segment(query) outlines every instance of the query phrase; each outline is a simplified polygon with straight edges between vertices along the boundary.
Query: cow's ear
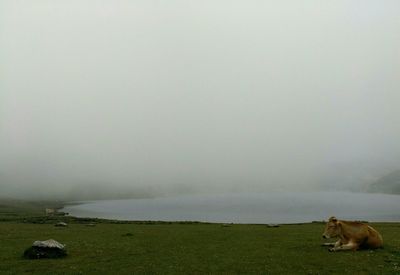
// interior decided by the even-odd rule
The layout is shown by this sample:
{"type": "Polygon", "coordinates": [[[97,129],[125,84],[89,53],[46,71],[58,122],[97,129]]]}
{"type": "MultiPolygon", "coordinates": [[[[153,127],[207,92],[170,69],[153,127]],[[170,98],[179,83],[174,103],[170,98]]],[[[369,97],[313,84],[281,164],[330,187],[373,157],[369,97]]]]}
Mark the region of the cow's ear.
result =
{"type": "Polygon", "coordinates": [[[333,216],[333,217],[330,218],[329,221],[332,222],[336,223],[337,222],[337,218],[333,216]]]}

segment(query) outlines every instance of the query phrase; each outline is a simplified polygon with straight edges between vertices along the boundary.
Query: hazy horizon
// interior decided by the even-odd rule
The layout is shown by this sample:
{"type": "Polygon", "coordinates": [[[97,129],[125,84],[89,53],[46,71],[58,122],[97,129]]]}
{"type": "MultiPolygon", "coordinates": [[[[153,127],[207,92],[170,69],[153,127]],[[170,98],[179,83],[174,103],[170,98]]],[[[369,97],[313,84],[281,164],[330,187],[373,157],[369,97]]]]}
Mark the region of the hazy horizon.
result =
{"type": "Polygon", "coordinates": [[[400,30],[400,1],[305,1],[140,1],[55,1],[0,1],[0,196],[24,198],[47,198],[68,199],[155,196],[166,194],[183,194],[280,190],[354,190],[400,167],[400,30]]]}

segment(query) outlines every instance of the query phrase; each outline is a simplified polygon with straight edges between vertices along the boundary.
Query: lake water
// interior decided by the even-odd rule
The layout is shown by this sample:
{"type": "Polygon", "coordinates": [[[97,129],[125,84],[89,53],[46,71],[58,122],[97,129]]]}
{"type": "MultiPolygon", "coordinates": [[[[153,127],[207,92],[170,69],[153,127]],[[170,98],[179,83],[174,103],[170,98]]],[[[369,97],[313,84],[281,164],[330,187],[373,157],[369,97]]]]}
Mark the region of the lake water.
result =
{"type": "Polygon", "coordinates": [[[295,192],[274,192],[272,193],[250,193],[210,195],[185,196],[154,198],[118,200],[107,200],[83,202],[82,204],[66,206],[63,210],[74,216],[83,217],[91,217],[126,220],[180,221],[193,221],[233,223],[291,223],[308,222],[316,220],[325,220],[330,216],[334,215],[340,219],[378,221],[400,221],[400,196],[394,195],[341,192],[295,192]]]}

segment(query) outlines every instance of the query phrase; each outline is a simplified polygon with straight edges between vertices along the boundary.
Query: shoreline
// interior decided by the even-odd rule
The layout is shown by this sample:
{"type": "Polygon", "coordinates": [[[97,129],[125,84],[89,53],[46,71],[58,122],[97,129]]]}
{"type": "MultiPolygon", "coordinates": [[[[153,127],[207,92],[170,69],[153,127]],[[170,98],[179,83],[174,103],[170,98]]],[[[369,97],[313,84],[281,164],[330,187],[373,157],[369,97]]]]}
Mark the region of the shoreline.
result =
{"type": "MultiPolygon", "coordinates": [[[[213,221],[190,219],[176,219],[172,220],[154,219],[130,219],[106,217],[86,215],[79,215],[68,213],[67,208],[69,206],[73,206],[80,205],[95,201],[32,201],[25,201],[12,199],[6,198],[8,199],[0,199],[0,222],[6,222],[39,223],[53,223],[59,221],[64,221],[68,223],[87,223],[91,222],[100,223],[125,224],[225,224],[258,225],[278,224],[281,225],[293,225],[310,224],[314,223],[318,224],[325,223],[324,219],[311,219],[303,221],[294,221],[276,222],[271,220],[271,222],[250,222],[228,221],[213,221]],[[57,213],[54,215],[46,215],[44,210],[49,207],[53,207],[57,213]]],[[[362,219],[361,221],[366,223],[393,224],[400,224],[400,220],[389,220],[377,221],[370,219],[362,219]]],[[[357,220],[355,219],[347,219],[350,220],[357,220]]]]}

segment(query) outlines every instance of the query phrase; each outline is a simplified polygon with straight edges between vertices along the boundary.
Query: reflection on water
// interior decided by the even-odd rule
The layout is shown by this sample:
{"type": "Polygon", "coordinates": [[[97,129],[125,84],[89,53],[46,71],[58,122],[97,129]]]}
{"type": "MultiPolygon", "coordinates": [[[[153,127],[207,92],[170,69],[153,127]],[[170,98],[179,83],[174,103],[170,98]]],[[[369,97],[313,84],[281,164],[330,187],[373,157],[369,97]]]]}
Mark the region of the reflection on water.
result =
{"type": "Polygon", "coordinates": [[[310,193],[276,192],[272,193],[250,193],[230,194],[186,196],[146,199],[112,200],[92,201],[66,207],[63,211],[79,217],[94,217],[127,220],[191,221],[250,223],[287,223],[308,222],[316,220],[323,220],[330,216],[334,215],[341,219],[379,221],[400,221],[400,196],[392,195],[342,192],[314,192],[310,193]]]}

